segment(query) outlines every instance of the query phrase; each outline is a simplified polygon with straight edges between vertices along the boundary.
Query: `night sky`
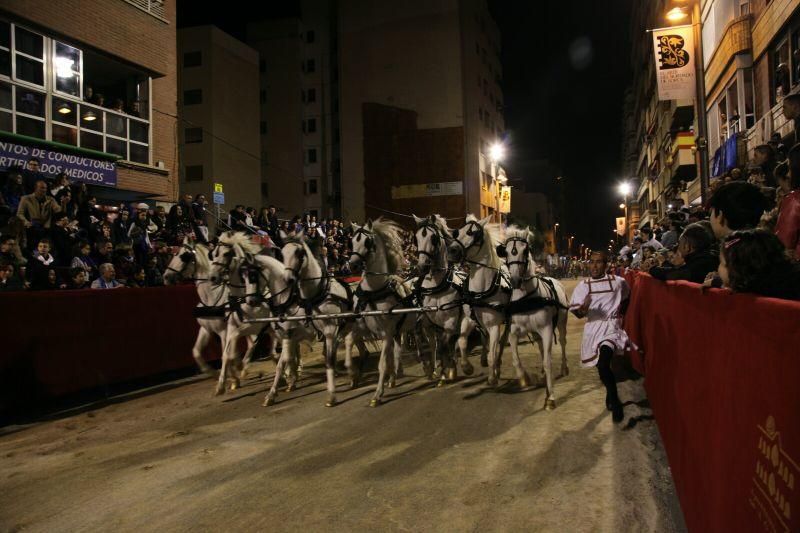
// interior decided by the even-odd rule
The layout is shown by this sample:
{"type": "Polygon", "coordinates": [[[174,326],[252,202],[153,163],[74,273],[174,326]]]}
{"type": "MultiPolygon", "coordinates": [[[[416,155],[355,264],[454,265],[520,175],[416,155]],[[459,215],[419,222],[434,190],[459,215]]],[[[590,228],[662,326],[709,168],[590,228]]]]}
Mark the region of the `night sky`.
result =
{"type": "MultiPolygon", "coordinates": [[[[616,193],[616,185],[624,176],[620,176],[622,104],[624,92],[630,81],[630,39],[628,33],[631,0],[581,0],[574,2],[559,0],[537,0],[531,3],[512,0],[489,0],[489,7],[502,32],[503,89],[509,148],[507,166],[512,179],[527,181],[528,187],[558,197],[562,186],[567,210],[559,221],[564,234],[576,234],[576,245],[582,242],[593,248],[605,247],[611,234],[620,199],[616,193]],[[556,183],[554,177],[531,171],[531,167],[537,160],[548,160],[564,178],[556,183]]],[[[241,1],[242,7],[219,10],[217,5],[178,0],[178,27],[212,24],[243,40],[246,21],[299,15],[298,2],[266,2],[260,5],[241,1]]]]}

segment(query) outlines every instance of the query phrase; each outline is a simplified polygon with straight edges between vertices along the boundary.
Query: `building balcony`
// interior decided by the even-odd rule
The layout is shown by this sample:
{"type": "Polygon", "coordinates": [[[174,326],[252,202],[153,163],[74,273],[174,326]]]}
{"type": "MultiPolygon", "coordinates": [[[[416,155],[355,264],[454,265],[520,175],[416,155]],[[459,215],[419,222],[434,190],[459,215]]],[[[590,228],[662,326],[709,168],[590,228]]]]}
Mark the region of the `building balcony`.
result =
{"type": "Polygon", "coordinates": [[[669,119],[670,121],[669,132],[674,133],[687,130],[692,127],[694,119],[694,102],[690,99],[684,100],[670,100],[669,119]]]}
{"type": "Polygon", "coordinates": [[[695,141],[694,134],[690,132],[681,132],[676,135],[671,147],[670,160],[670,166],[672,170],[672,176],[671,181],[692,181],[697,175],[697,167],[695,154],[693,149],[695,148],[695,141]]]}
{"type": "Polygon", "coordinates": [[[729,23],[722,38],[707,64],[705,70],[705,84],[707,95],[711,94],[725,72],[728,66],[737,54],[750,52],[753,46],[753,42],[751,30],[751,17],[749,14],[735,19],[729,23]]]}

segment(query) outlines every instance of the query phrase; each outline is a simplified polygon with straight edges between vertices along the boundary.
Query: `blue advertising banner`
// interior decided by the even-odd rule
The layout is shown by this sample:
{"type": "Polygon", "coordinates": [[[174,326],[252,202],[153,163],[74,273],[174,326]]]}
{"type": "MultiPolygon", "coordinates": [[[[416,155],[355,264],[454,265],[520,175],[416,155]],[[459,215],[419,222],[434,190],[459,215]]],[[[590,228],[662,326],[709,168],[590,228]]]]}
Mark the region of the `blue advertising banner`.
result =
{"type": "Polygon", "coordinates": [[[40,172],[46,176],[54,177],[61,172],[65,172],[72,180],[81,181],[90,184],[116,187],[117,183],[117,170],[115,162],[78,155],[60,152],[41,147],[28,146],[21,144],[0,140],[0,172],[12,166],[25,167],[29,158],[37,158],[40,162],[40,172]]]}

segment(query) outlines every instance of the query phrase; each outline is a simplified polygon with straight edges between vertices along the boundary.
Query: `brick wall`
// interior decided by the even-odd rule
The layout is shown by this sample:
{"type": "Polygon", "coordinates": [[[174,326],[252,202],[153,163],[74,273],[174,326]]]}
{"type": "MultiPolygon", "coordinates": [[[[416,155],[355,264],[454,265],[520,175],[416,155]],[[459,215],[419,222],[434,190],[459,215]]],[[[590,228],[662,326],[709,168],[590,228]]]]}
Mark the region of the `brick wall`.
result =
{"type": "Polygon", "coordinates": [[[464,131],[462,127],[416,129],[416,112],[367,102],[363,107],[365,198],[366,212],[369,217],[387,216],[407,227],[413,222],[408,218],[395,216],[385,213],[381,209],[420,216],[438,213],[445,217],[463,217],[466,208],[464,196],[439,196],[404,199],[391,199],[391,186],[458,181],[464,180],[464,131]]]}
{"type": "Polygon", "coordinates": [[[13,21],[28,25],[50,37],[60,38],[79,46],[88,47],[145,71],[153,75],[151,100],[153,109],[151,120],[152,136],[152,161],[154,165],[159,161],[163,162],[166,175],[153,169],[120,168],[118,175],[118,187],[158,195],[160,200],[173,201],[177,198],[177,161],[175,119],[168,115],[177,115],[177,101],[175,0],[164,0],[166,23],[121,0],[2,0],[0,11],[13,21]]]}
{"type": "MultiPolygon", "coordinates": [[[[800,6],[800,0],[772,0],[770,3],[759,9],[757,18],[753,26],[752,36],[753,44],[753,58],[757,59],[766,52],[770,43],[783,26],[800,6]]],[[[760,4],[766,0],[758,0],[760,4]]]]}

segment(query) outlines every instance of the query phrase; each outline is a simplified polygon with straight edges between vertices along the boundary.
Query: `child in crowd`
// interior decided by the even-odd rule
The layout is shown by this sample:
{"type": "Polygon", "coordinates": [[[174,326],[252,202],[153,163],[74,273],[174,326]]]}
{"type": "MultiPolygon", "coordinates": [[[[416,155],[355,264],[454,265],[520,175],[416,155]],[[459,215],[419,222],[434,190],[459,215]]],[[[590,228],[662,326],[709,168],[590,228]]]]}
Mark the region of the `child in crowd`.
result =
{"type": "Polygon", "coordinates": [[[718,272],[724,286],[735,292],[752,293],[763,296],[794,300],[800,299],[800,275],[797,264],[790,261],[782,243],[774,234],[761,230],[742,230],[732,232],[726,237],[720,250],[720,261],[718,272]]]}

